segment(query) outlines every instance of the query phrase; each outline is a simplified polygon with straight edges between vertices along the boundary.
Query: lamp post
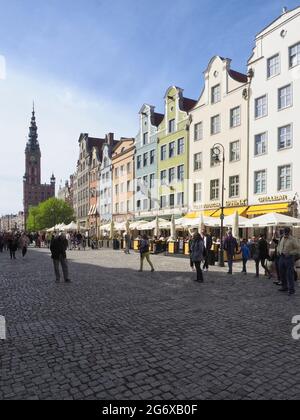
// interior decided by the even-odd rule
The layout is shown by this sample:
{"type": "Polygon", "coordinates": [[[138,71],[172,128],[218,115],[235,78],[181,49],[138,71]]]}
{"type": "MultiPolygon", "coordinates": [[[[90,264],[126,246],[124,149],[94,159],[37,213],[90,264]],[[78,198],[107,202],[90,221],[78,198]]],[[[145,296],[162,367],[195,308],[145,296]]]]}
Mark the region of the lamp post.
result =
{"type": "Polygon", "coordinates": [[[224,260],[224,212],[225,190],[225,149],[223,145],[219,143],[218,143],[214,145],[213,150],[213,158],[216,163],[222,163],[222,193],[221,210],[220,221],[221,219],[220,237],[221,245],[220,243],[219,258],[219,266],[221,267],[225,267],[224,260]]]}

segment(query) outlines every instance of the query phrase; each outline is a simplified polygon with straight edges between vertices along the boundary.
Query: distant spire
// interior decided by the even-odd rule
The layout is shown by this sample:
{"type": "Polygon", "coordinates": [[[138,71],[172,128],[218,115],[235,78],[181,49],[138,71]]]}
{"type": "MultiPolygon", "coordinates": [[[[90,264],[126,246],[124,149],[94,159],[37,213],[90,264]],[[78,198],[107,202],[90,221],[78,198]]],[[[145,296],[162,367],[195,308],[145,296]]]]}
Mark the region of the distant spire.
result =
{"type": "Polygon", "coordinates": [[[39,149],[38,136],[37,131],[37,127],[35,115],[35,105],[33,101],[33,107],[32,112],[31,123],[29,128],[29,132],[27,145],[27,149],[29,149],[33,151],[39,149]]]}

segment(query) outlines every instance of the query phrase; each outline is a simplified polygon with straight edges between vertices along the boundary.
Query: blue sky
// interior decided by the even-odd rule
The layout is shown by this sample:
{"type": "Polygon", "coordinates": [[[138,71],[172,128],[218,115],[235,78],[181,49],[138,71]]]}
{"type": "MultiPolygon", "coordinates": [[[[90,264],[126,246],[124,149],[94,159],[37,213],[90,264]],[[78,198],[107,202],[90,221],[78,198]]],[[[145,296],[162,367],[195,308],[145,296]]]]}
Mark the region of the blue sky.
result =
{"type": "Polygon", "coordinates": [[[55,172],[59,181],[74,171],[77,155],[77,141],[81,130],[100,137],[109,131],[115,131],[118,136],[136,136],[138,124],[137,114],[142,104],[146,102],[157,106],[158,111],[163,111],[163,96],[169,86],[175,84],[185,89],[185,96],[198,98],[203,84],[203,72],[212,56],[217,54],[232,58],[233,68],[246,72],[246,62],[253,47],[255,34],[280,14],[284,5],[290,9],[300,5],[299,0],[255,0],[251,2],[236,0],[219,1],[213,0],[55,0],[0,0],[0,53],[6,60],[6,79],[0,81],[0,140],[1,144],[0,165],[0,214],[22,209],[22,177],[24,173],[24,150],[30,115],[31,102],[34,98],[37,103],[37,115],[43,159],[43,177],[45,181],[55,172]],[[7,155],[14,157],[14,165],[8,164],[7,155]]]}

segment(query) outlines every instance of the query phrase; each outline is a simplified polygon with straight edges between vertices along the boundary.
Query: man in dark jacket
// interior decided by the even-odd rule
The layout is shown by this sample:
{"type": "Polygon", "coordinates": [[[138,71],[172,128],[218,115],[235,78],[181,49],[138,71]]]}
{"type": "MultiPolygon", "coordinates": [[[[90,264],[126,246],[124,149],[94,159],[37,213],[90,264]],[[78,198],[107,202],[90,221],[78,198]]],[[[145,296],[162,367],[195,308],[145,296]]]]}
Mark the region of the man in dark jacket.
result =
{"type": "Polygon", "coordinates": [[[259,271],[260,263],[263,268],[271,280],[272,275],[271,273],[267,267],[266,262],[268,260],[270,260],[269,251],[269,246],[267,241],[266,240],[264,235],[260,235],[258,242],[256,244],[256,248],[254,258],[256,265],[256,277],[259,277],[259,271]]]}
{"type": "Polygon", "coordinates": [[[209,259],[211,255],[211,251],[213,243],[211,235],[209,235],[204,229],[201,234],[202,239],[204,244],[205,250],[205,258],[203,268],[204,271],[208,271],[209,267],[209,259]]]}
{"type": "Polygon", "coordinates": [[[69,283],[71,282],[68,276],[68,267],[67,260],[66,251],[68,247],[68,242],[63,234],[60,235],[55,237],[53,237],[51,243],[50,248],[52,256],[54,267],[55,274],[56,278],[56,282],[59,283],[60,281],[60,272],[59,267],[61,263],[65,283],[69,283]]]}
{"type": "Polygon", "coordinates": [[[235,255],[238,251],[238,243],[236,239],[237,238],[234,238],[231,231],[229,231],[226,238],[224,242],[224,249],[227,253],[228,264],[229,268],[228,274],[231,275],[233,274],[233,263],[235,255]]]}

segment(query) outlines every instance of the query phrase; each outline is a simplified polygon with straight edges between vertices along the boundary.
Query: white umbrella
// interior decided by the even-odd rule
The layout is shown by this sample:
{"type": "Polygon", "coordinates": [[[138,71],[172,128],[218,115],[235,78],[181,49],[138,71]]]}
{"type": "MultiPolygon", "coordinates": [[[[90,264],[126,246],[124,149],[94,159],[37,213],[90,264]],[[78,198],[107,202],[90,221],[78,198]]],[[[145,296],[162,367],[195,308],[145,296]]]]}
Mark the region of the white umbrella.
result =
{"type": "Polygon", "coordinates": [[[249,225],[249,219],[246,218],[239,215],[237,211],[236,213],[233,214],[224,218],[224,226],[227,227],[231,227],[233,228],[237,223],[239,228],[247,228],[249,225]]]}
{"type": "Polygon", "coordinates": [[[172,215],[171,224],[171,231],[170,240],[176,241],[176,230],[175,221],[175,217],[176,216],[172,215]]]}
{"type": "Polygon", "coordinates": [[[233,235],[236,239],[239,239],[239,215],[237,211],[236,211],[234,215],[234,222],[232,227],[232,231],[233,235]]]}
{"type": "Polygon", "coordinates": [[[270,213],[259,217],[252,219],[249,220],[248,227],[258,228],[273,227],[285,227],[300,226],[300,219],[298,219],[278,213],[270,213]]]}
{"type": "Polygon", "coordinates": [[[67,232],[73,231],[77,231],[78,230],[78,226],[75,222],[72,222],[68,225],[67,225],[62,229],[67,232]]]}
{"type": "Polygon", "coordinates": [[[110,239],[113,239],[114,235],[114,221],[112,220],[110,224],[110,239]]]}
{"type": "Polygon", "coordinates": [[[159,220],[158,215],[155,220],[154,236],[156,236],[158,238],[160,235],[160,233],[159,220]]]}
{"type": "Polygon", "coordinates": [[[147,224],[149,222],[142,220],[140,221],[138,221],[130,223],[130,230],[142,230],[143,225],[147,224]]]}

